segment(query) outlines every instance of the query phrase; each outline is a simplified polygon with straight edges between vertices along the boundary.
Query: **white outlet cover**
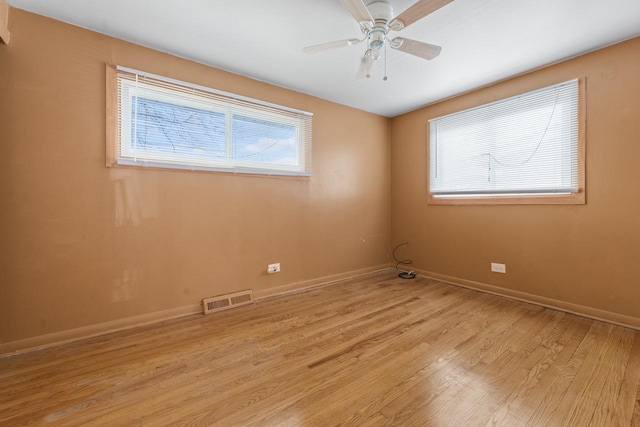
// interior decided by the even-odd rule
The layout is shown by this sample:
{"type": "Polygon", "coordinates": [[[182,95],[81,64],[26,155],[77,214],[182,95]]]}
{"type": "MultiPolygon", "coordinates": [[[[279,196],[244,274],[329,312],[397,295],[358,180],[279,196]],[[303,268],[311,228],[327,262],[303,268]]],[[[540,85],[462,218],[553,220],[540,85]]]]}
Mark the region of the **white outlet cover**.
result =
{"type": "Polygon", "coordinates": [[[275,273],[280,272],[280,263],[272,263],[274,264],[269,264],[267,268],[267,273],[271,274],[275,273]]]}
{"type": "Polygon", "coordinates": [[[496,263],[491,263],[491,271],[493,272],[502,273],[506,273],[506,264],[496,263]]]}

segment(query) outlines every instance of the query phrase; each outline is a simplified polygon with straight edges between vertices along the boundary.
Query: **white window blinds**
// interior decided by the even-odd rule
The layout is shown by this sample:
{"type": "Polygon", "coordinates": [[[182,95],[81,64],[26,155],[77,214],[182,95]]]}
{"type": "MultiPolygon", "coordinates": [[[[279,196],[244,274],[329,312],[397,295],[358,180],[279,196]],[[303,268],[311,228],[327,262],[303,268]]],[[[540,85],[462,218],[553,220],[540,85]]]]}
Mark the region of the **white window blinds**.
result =
{"type": "Polygon", "coordinates": [[[429,120],[430,138],[430,167],[429,180],[430,194],[435,197],[448,197],[574,193],[578,191],[579,150],[578,133],[578,79],[552,86],[435,119],[429,120]]]}
{"type": "Polygon", "coordinates": [[[118,101],[117,116],[118,135],[117,160],[118,164],[285,175],[311,175],[311,147],[312,117],[310,113],[239,96],[134,70],[118,67],[116,72],[118,101]]]}

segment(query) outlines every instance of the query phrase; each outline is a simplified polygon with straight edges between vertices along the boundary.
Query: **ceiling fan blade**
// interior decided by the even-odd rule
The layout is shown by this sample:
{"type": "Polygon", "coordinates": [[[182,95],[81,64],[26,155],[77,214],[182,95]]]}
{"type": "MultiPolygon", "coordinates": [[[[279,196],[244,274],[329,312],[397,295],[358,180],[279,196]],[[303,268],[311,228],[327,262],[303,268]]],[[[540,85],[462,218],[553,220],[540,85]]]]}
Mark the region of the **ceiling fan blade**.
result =
{"type": "Polygon", "coordinates": [[[356,21],[360,24],[369,22],[372,26],[374,20],[366,6],[362,0],[340,0],[343,6],[349,11],[356,21]]]}
{"type": "Polygon", "coordinates": [[[303,52],[309,54],[317,53],[329,50],[350,46],[360,43],[363,40],[355,39],[346,39],[342,40],[331,42],[310,46],[303,48],[303,52]]]}
{"type": "Polygon", "coordinates": [[[431,60],[436,58],[440,53],[443,47],[401,37],[397,37],[390,41],[389,45],[390,47],[413,55],[424,59],[431,60]]]}
{"type": "Polygon", "coordinates": [[[356,75],[356,79],[369,78],[374,61],[372,56],[370,50],[367,50],[360,63],[360,65],[356,75]]]}
{"type": "Polygon", "coordinates": [[[437,10],[452,2],[454,0],[419,0],[391,21],[390,26],[392,29],[397,30],[404,28],[423,18],[437,10]]]}

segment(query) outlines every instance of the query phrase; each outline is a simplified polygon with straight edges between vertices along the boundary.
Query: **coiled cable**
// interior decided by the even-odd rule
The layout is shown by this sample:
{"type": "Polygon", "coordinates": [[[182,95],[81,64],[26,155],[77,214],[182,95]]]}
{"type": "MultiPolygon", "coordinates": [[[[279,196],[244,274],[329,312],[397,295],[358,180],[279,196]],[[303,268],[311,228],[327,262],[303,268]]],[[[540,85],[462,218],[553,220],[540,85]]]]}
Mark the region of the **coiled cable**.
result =
{"type": "Polygon", "coordinates": [[[405,279],[415,279],[416,275],[413,270],[407,271],[402,270],[398,267],[401,265],[408,265],[412,264],[412,259],[398,259],[396,256],[396,251],[401,247],[409,245],[409,242],[405,242],[398,245],[392,250],[392,255],[396,263],[395,269],[399,272],[398,277],[405,279]]]}

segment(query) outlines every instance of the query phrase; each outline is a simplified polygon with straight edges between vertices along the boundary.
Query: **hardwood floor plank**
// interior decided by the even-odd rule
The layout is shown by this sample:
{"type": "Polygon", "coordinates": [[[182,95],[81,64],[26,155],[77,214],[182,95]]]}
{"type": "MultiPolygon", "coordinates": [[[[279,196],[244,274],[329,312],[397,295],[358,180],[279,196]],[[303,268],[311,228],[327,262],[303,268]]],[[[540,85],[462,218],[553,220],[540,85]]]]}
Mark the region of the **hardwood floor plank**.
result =
{"type": "MultiPolygon", "coordinates": [[[[502,329],[515,321],[518,317],[523,315],[528,307],[524,305],[509,304],[509,308],[500,311],[500,316],[482,324],[477,333],[472,335],[469,339],[464,339],[453,349],[457,351],[449,353],[447,357],[443,357],[444,351],[433,365],[426,366],[403,382],[399,383],[388,392],[382,394],[365,407],[348,417],[348,421],[356,420],[366,417],[366,413],[370,411],[382,410],[391,413],[402,412],[405,416],[408,412],[407,407],[415,408],[425,402],[427,398],[419,392],[414,392],[413,388],[422,384],[432,378],[434,370],[441,374],[446,370],[451,371],[476,354],[479,348],[486,348],[486,342],[491,341],[494,335],[498,335],[502,329]]],[[[400,422],[394,418],[395,423],[400,422]]],[[[434,394],[432,390],[428,394],[434,394]]]]}
{"type": "MultiPolygon", "coordinates": [[[[557,404],[564,394],[569,383],[575,373],[571,368],[569,361],[574,355],[578,347],[591,327],[592,321],[585,318],[579,318],[573,317],[571,321],[573,324],[567,335],[573,333],[568,340],[557,341],[557,344],[562,346],[556,358],[548,370],[543,374],[535,388],[526,397],[522,405],[518,410],[527,412],[521,415],[522,418],[528,420],[527,425],[544,425],[538,421],[532,421],[537,413],[543,413],[544,409],[557,404]]],[[[573,365],[576,369],[580,366],[575,359],[573,365]]]]}
{"type": "Polygon", "coordinates": [[[592,398],[595,407],[592,419],[590,421],[592,425],[603,425],[611,423],[612,415],[620,405],[619,399],[626,368],[628,367],[629,358],[635,335],[634,331],[627,329],[621,329],[621,336],[618,340],[613,342],[609,353],[604,358],[600,367],[600,376],[603,377],[601,390],[598,394],[592,398]]]}
{"type": "Polygon", "coordinates": [[[605,424],[612,425],[640,425],[640,397],[638,384],[640,384],[640,332],[634,330],[633,335],[633,344],[629,353],[629,357],[625,365],[625,370],[622,383],[619,394],[618,400],[619,410],[614,410],[610,412],[610,416],[605,424]],[[635,424],[632,423],[634,416],[634,411],[636,415],[635,424]]]}
{"type": "MultiPolygon", "coordinates": [[[[430,378],[427,376],[417,383],[415,389],[406,394],[412,397],[408,400],[406,396],[389,403],[383,410],[388,417],[393,417],[395,423],[402,424],[406,422],[410,414],[417,411],[423,406],[435,398],[445,389],[453,383],[452,380],[457,381],[458,376],[463,370],[461,367],[477,352],[477,348],[483,346],[484,344],[482,339],[475,340],[467,339],[463,338],[460,344],[456,346],[457,352],[451,360],[447,361],[446,365],[439,369],[436,374],[430,378]],[[424,388],[423,384],[426,380],[432,386],[428,388],[424,388]],[[400,416],[393,414],[403,414],[400,416]]],[[[475,338],[481,338],[484,336],[490,339],[492,334],[496,332],[490,326],[490,324],[484,323],[472,336],[475,338]]],[[[443,345],[447,346],[446,341],[443,345]]]]}
{"type": "Polygon", "coordinates": [[[612,339],[611,335],[623,329],[594,322],[590,331],[591,338],[599,345],[584,347],[587,354],[576,375],[573,379],[559,406],[556,410],[557,414],[561,416],[561,422],[567,425],[588,425],[593,415],[594,410],[593,399],[602,389],[602,380],[599,368],[601,364],[605,362],[604,358],[611,344],[612,339]]]}
{"type": "Polygon", "coordinates": [[[637,389],[636,393],[635,402],[633,413],[630,426],[631,425],[635,427],[640,426],[640,385],[637,389]]]}
{"type": "Polygon", "coordinates": [[[535,395],[541,396],[539,384],[544,376],[561,355],[564,349],[579,328],[581,323],[565,316],[549,335],[543,338],[541,344],[520,367],[520,374],[513,378],[522,378],[516,386],[510,386],[507,390],[513,390],[492,412],[487,424],[496,425],[509,425],[522,424],[529,420],[536,405],[535,395]]]}
{"type": "Polygon", "coordinates": [[[542,342],[541,336],[553,330],[564,314],[560,313],[545,313],[546,321],[543,328],[534,337],[530,337],[527,343],[516,353],[507,351],[500,357],[490,364],[480,364],[470,370],[477,375],[471,376],[461,375],[460,379],[461,385],[454,388],[430,401],[416,412],[408,422],[414,423],[427,418],[436,423],[443,422],[443,418],[449,417],[449,413],[462,394],[469,390],[479,390],[483,396],[491,397],[489,400],[485,399],[483,405],[476,408],[468,419],[464,421],[465,425],[484,425],[487,419],[506,397],[505,391],[516,387],[528,370],[522,366],[532,365],[543,356],[533,352],[537,347],[531,343],[542,342]]]}

